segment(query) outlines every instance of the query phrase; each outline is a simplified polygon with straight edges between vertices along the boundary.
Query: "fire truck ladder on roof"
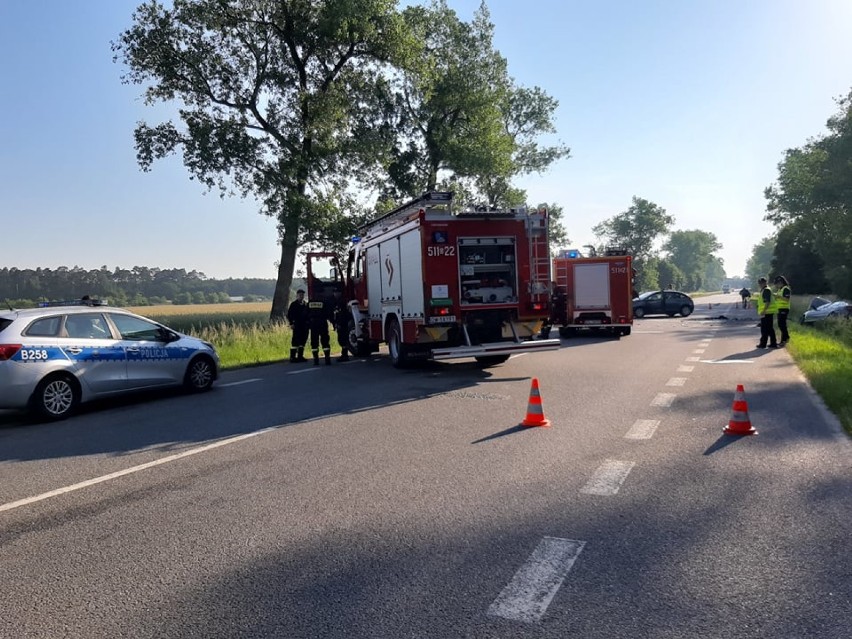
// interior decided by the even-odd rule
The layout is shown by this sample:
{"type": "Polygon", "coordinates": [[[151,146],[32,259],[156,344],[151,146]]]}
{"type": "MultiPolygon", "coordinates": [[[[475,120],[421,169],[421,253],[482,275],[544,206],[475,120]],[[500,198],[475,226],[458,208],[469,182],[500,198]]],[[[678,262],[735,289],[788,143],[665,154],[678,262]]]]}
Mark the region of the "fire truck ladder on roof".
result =
{"type": "Polygon", "coordinates": [[[407,220],[412,213],[416,213],[421,209],[426,209],[438,206],[447,206],[448,210],[452,206],[453,198],[453,192],[435,192],[426,192],[421,196],[403,204],[389,212],[359,227],[359,233],[364,235],[378,228],[387,228],[396,223],[407,220]]]}
{"type": "Polygon", "coordinates": [[[548,241],[548,221],[546,211],[531,212],[526,220],[529,240],[529,251],[531,263],[531,269],[530,294],[535,295],[546,294],[550,287],[551,271],[548,241]]]}

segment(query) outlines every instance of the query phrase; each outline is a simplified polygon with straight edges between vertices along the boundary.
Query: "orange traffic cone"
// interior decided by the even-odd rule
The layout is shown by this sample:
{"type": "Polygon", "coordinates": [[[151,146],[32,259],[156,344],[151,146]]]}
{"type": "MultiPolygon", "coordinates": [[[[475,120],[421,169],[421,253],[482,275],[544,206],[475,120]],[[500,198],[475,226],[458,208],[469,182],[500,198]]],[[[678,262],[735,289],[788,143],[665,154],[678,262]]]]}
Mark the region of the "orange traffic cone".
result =
{"type": "Polygon", "coordinates": [[[738,385],[737,387],[732,410],[732,415],[728,426],[723,429],[724,434],[735,435],[750,435],[757,434],[757,430],[752,427],[748,413],[748,407],[745,398],[743,385],[738,385]]]}
{"type": "Polygon", "coordinates": [[[546,419],[543,412],[537,377],[532,380],[527,412],[526,416],[521,425],[528,427],[546,427],[550,426],[550,421],[546,419]]]}

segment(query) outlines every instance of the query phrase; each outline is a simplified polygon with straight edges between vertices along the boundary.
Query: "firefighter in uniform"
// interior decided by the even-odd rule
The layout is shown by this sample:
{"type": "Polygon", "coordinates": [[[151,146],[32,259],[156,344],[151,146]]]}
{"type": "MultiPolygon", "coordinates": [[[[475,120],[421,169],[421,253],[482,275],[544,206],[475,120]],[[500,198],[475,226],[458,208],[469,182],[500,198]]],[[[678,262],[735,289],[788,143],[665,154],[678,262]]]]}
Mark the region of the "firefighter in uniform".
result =
{"type": "Polygon", "coordinates": [[[780,334],[780,346],[785,346],[789,339],[789,335],[787,325],[787,321],[790,310],[791,302],[791,288],[789,283],[783,275],[779,275],[774,280],[776,287],[777,321],[780,334]]]}
{"type": "Polygon", "coordinates": [[[760,320],[760,328],[761,332],[760,341],[757,345],[758,348],[767,348],[767,341],[770,348],[778,348],[776,334],[774,328],[774,316],[776,309],[776,303],[775,296],[769,286],[765,277],[761,277],[758,282],[759,293],[757,297],[757,309],[760,320]]]}
{"type": "Polygon", "coordinates": [[[344,362],[349,360],[348,351],[349,317],[350,313],[346,301],[338,288],[334,293],[335,303],[335,308],[334,323],[337,334],[338,342],[341,348],[341,354],[338,361],[344,362]]]}
{"type": "Polygon", "coordinates": [[[298,289],[296,298],[290,305],[287,312],[287,318],[292,328],[292,337],[290,353],[290,362],[293,363],[307,361],[304,355],[304,349],[307,343],[309,330],[308,319],[308,303],[304,300],[305,292],[303,289],[298,289]]]}
{"type": "Polygon", "coordinates": [[[308,306],[309,312],[310,342],[314,366],[319,365],[319,346],[322,345],[323,352],[326,365],[331,365],[330,350],[330,340],[328,323],[334,321],[334,300],[330,298],[323,301],[309,301],[308,306]]]}

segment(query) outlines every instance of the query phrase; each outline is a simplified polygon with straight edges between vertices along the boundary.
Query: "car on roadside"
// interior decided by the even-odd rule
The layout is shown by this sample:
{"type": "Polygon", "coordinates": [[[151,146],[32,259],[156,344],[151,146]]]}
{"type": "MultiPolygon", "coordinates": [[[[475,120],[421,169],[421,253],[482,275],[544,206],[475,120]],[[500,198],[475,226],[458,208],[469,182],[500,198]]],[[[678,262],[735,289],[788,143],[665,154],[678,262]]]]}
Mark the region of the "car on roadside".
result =
{"type": "Polygon", "coordinates": [[[832,302],[827,302],[805,311],[800,319],[800,323],[804,325],[820,322],[830,319],[848,319],[852,318],[852,303],[844,300],[840,300],[832,302]]]}
{"type": "Polygon", "coordinates": [[[12,309],[0,311],[0,408],[9,409],[27,408],[43,418],[53,420],[67,418],[82,402],[133,392],[180,385],[193,392],[208,391],[219,376],[220,360],[213,344],[178,332],[152,320],[120,308],[103,305],[99,301],[85,299],[71,302],[53,303],[34,309],[12,309]]]}
{"type": "Polygon", "coordinates": [[[672,290],[660,290],[643,293],[633,300],[633,313],[635,318],[641,318],[648,315],[666,315],[672,317],[678,314],[686,318],[694,311],[694,302],[687,294],[672,290]]]}

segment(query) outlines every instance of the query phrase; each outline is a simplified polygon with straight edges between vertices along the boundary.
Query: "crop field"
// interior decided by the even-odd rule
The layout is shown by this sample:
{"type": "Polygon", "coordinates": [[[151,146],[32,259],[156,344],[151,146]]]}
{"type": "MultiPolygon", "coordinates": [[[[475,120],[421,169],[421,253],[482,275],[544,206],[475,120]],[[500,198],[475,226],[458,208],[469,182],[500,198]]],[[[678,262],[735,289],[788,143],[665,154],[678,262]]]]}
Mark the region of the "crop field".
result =
{"type": "Polygon", "coordinates": [[[130,307],[127,309],[162,323],[178,331],[199,336],[203,330],[224,324],[245,327],[257,325],[267,325],[271,308],[271,302],[259,302],[255,303],[237,303],[178,305],[165,305],[130,307]]]}
{"type": "MultiPolygon", "coordinates": [[[[286,323],[272,324],[268,321],[272,302],[238,303],[129,307],[128,310],[150,318],[173,329],[205,340],[213,344],[218,352],[224,369],[284,361],[289,360],[292,331],[286,323]]],[[[335,332],[331,330],[331,345],[334,352],[339,350],[335,332]]]]}

